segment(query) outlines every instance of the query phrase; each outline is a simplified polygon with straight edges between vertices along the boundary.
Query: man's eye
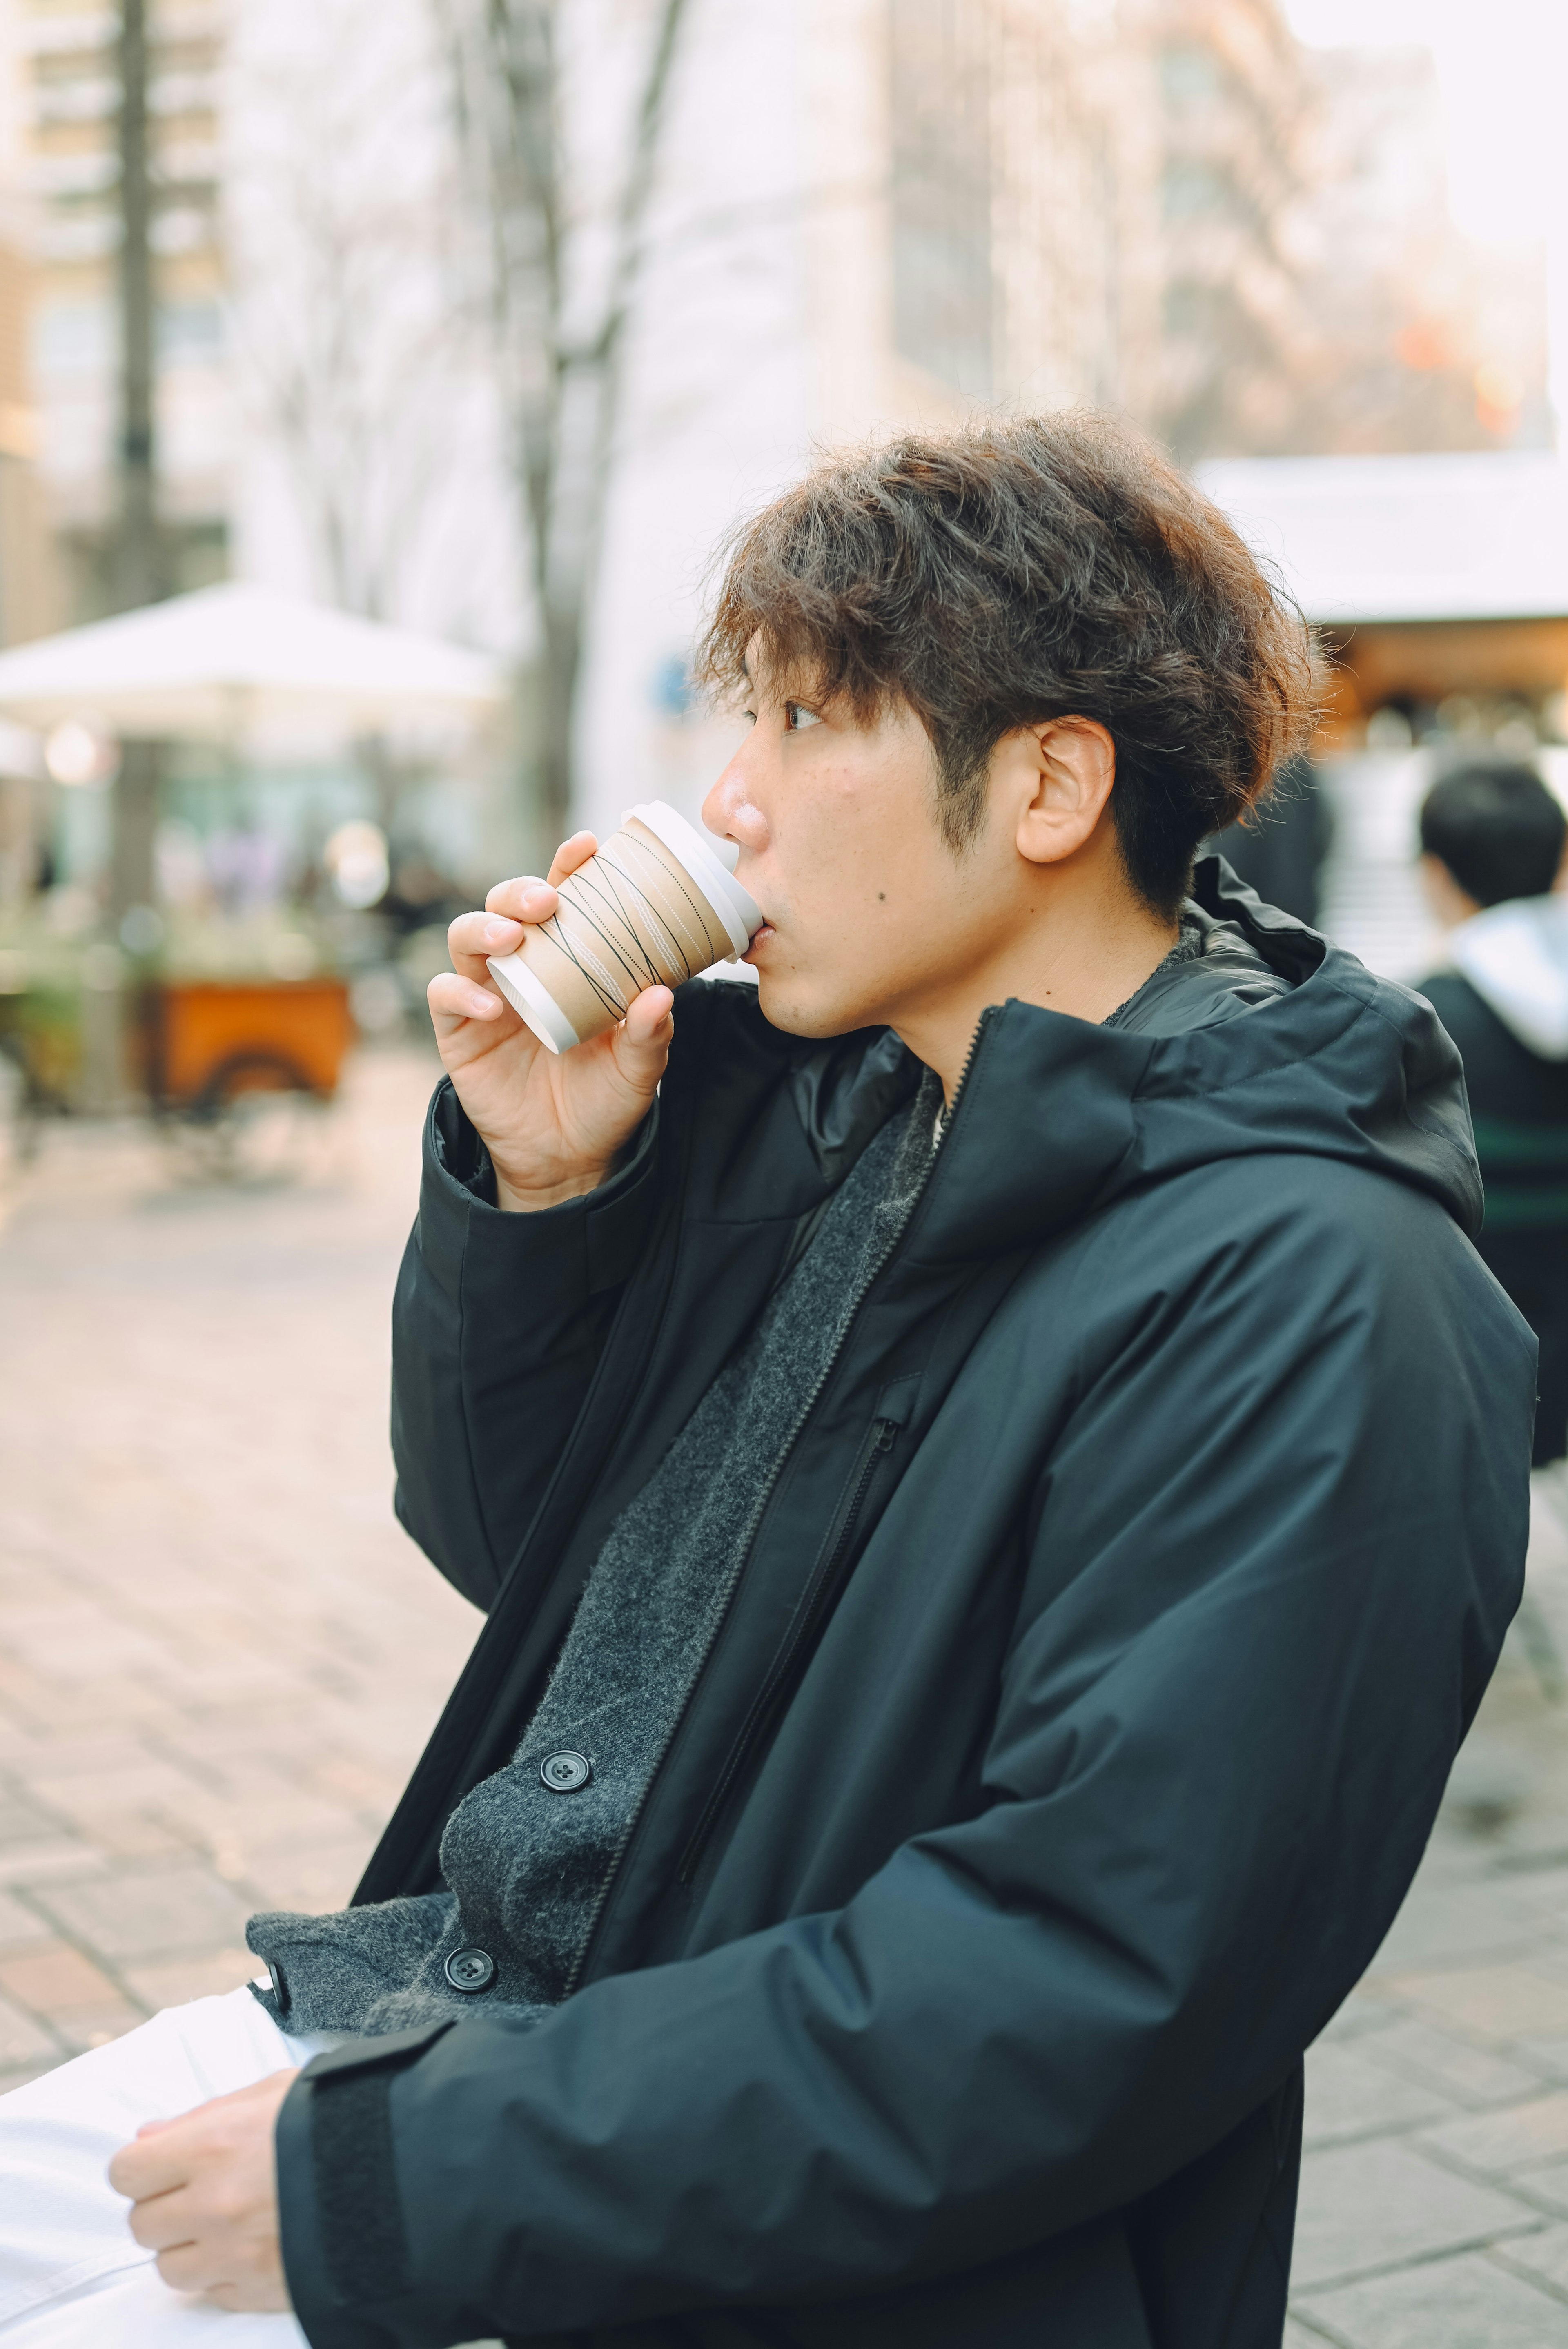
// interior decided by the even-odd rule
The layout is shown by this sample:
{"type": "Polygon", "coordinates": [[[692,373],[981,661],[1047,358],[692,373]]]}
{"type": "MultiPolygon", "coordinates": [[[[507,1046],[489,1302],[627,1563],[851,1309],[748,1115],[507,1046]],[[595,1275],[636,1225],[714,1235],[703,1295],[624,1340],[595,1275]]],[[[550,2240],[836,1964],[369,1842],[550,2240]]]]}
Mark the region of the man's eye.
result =
{"type": "Polygon", "coordinates": [[[803,705],[797,702],[789,702],[784,706],[788,730],[796,731],[821,723],[819,717],[803,705]]]}

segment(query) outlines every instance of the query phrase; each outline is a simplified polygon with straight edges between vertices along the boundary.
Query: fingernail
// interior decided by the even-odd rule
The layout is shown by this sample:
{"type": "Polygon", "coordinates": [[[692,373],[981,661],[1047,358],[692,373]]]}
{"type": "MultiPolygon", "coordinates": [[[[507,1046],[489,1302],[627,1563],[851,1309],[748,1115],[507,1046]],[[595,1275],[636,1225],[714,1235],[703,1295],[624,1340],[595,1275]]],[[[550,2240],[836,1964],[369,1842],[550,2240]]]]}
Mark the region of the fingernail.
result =
{"type": "Polygon", "coordinates": [[[484,942],[487,947],[492,947],[510,942],[519,925],[508,918],[488,921],[484,933],[484,942]]]}

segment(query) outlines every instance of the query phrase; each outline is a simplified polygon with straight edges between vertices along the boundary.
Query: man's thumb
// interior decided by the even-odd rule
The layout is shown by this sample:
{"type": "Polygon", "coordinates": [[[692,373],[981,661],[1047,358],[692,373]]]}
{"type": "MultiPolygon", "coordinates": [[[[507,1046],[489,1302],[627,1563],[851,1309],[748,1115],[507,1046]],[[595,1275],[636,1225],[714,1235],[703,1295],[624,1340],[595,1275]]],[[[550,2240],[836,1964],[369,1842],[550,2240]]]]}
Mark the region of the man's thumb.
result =
{"type": "Polygon", "coordinates": [[[629,1007],[624,1025],[614,1032],[614,1051],[622,1076],[642,1091],[651,1092],[662,1075],[673,1036],[673,992],[660,985],[645,990],[629,1007]]]}

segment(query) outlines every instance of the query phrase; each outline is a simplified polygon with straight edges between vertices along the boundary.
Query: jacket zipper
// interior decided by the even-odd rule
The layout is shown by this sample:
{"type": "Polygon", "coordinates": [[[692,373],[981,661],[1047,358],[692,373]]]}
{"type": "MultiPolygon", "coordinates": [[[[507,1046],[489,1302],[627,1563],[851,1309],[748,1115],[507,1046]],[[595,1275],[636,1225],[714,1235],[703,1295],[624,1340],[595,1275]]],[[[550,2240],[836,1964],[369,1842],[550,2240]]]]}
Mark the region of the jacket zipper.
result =
{"type": "MultiPolygon", "coordinates": [[[[669,1732],[613,1850],[563,1991],[563,1998],[573,1996],[582,1981],[609,1897],[636,1829],[728,1614],[729,1605],[748,1562],[764,1515],[796,1443],[838,1362],[865,1299],[913,1222],[940,1153],[940,1146],[927,1168],[925,1180],[902,1226],[872,1265],[827,1361],[823,1364],[767,1475],[749,1516],[715,1619],[691,1681],[687,1702],[669,1732]]],[[[939,1137],[942,1144],[948,1141],[960,1107],[961,1098],[991,1012],[989,1008],[982,1012],[939,1137]]]]}
{"type": "Polygon", "coordinates": [[[836,1537],[807,1591],[794,1630],[770,1668],[738,1733],[680,1863],[677,1881],[688,1888],[694,1881],[713,1833],[733,1787],[778,1712],[790,1684],[798,1660],[809,1659],[837,1596],[841,1567],[848,1552],[862,1508],[882,1461],[892,1451],[899,1432],[897,1423],[880,1417],[868,1432],[851,1477],[848,1503],[841,1515],[836,1537]]]}

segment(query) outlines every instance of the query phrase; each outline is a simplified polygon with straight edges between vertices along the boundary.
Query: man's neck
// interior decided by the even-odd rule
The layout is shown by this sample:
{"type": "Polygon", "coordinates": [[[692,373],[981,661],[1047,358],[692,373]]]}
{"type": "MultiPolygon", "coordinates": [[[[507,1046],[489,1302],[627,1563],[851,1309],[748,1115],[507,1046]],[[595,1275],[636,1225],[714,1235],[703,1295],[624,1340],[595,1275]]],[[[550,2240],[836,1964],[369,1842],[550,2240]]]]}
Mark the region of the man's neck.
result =
{"type": "Polygon", "coordinates": [[[1122,885],[1107,890],[1063,892],[1040,920],[1027,924],[978,968],[891,1022],[905,1045],[941,1078],[946,1105],[951,1107],[982,1013],[987,1007],[1016,999],[1099,1025],[1142,986],[1180,941],[1180,921],[1150,910],[1122,885]]]}

